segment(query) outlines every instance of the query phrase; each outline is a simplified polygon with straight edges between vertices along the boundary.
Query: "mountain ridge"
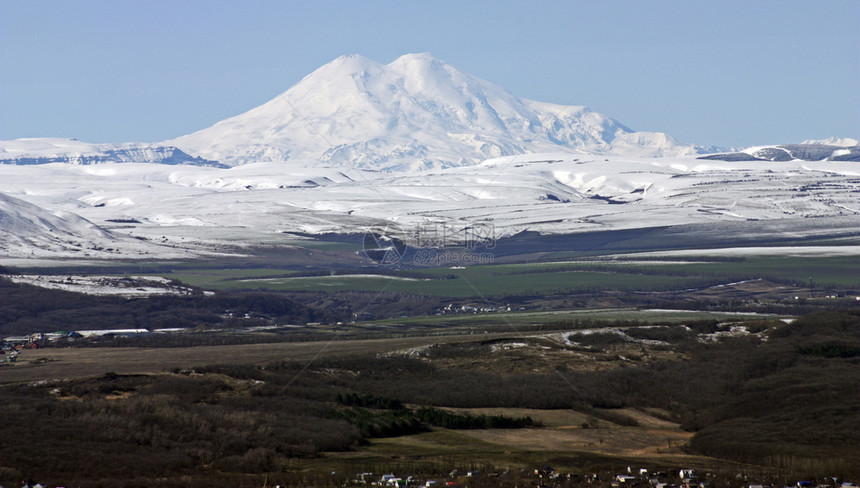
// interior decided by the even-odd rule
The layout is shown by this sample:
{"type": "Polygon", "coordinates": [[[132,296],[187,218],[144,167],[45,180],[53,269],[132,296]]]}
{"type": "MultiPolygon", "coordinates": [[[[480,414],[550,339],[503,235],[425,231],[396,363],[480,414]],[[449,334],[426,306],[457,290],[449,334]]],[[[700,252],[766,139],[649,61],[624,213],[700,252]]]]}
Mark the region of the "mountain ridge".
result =
{"type": "Polygon", "coordinates": [[[82,142],[75,139],[55,138],[24,138],[7,141],[0,141],[0,164],[32,165],[37,164],[63,163],[77,165],[85,165],[107,163],[154,163],[170,165],[184,164],[215,167],[227,167],[217,162],[192,156],[173,146],[143,143],[97,144],[82,142]]]}
{"type": "Polygon", "coordinates": [[[734,152],[700,156],[699,159],[710,160],[735,161],[775,161],[773,162],[800,160],[805,161],[849,161],[856,162],[860,161],[860,144],[848,145],[851,141],[858,142],[851,139],[839,139],[831,138],[831,140],[844,141],[845,145],[827,144],[827,140],[809,143],[776,145],[770,146],[757,146],[734,152]]]}

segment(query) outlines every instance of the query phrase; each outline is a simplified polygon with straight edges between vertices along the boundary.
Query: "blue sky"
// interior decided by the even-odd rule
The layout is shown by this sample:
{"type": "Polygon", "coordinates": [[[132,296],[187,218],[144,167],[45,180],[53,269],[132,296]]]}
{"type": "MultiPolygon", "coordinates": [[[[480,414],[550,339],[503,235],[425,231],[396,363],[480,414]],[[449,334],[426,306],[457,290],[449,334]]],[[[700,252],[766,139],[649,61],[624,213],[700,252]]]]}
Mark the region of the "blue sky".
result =
{"type": "Polygon", "coordinates": [[[24,137],[71,137],[90,142],[159,141],[190,133],[269,101],[318,67],[343,54],[358,53],[385,64],[406,53],[427,51],[455,66],[505,88],[517,96],[561,104],[586,105],[636,130],[664,131],[687,143],[739,146],[791,142],[835,136],[860,138],[860,3],[856,1],[559,1],[389,2],[367,1],[66,1],[0,0],[0,140],[24,137]]]}

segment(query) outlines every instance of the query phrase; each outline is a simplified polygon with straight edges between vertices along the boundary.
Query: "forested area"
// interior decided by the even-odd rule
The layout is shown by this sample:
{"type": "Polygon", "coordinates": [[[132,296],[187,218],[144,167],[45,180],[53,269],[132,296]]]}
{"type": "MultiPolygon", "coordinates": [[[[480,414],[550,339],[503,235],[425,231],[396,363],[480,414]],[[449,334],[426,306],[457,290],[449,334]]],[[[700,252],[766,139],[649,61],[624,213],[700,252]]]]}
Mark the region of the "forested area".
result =
{"type": "Polygon", "coordinates": [[[0,337],[41,332],[108,329],[140,329],[216,327],[245,327],[262,323],[297,324],[343,320],[340,316],[301,304],[282,294],[270,292],[253,292],[217,293],[213,295],[177,296],[157,296],[146,298],[129,298],[88,295],[19,284],[0,278],[0,337]],[[257,319],[258,323],[236,320],[247,315],[257,319]]]}

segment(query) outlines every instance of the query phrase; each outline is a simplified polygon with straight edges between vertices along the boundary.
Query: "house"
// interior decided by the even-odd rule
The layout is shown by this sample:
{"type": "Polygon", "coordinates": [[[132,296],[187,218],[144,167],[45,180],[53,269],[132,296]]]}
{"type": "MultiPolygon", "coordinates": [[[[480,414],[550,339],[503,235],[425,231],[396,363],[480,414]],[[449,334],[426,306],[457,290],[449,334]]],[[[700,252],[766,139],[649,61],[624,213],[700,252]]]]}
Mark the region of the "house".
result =
{"type": "Polygon", "coordinates": [[[29,336],[11,336],[4,339],[3,338],[3,342],[11,345],[26,344],[30,342],[29,336]]]}
{"type": "Polygon", "coordinates": [[[120,329],[98,330],[82,330],[77,332],[83,337],[87,337],[114,336],[129,337],[151,333],[148,329],[139,328],[137,329],[120,329]]]}

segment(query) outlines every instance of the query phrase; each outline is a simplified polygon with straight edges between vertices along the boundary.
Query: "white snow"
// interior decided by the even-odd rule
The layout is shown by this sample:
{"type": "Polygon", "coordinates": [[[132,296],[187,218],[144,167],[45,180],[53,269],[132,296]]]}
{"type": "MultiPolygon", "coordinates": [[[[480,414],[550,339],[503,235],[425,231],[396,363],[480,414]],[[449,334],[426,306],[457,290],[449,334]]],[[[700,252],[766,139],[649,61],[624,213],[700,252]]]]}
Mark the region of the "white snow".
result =
{"type": "Polygon", "coordinates": [[[14,282],[28,284],[44,288],[61,290],[94,295],[110,295],[128,297],[142,297],[160,295],[188,295],[193,292],[190,288],[172,285],[169,279],[152,276],[134,276],[64,275],[60,276],[44,275],[11,275],[7,277],[14,282]]]}
{"type": "Polygon", "coordinates": [[[860,245],[834,245],[832,246],[779,246],[757,247],[738,247],[664,251],[637,253],[636,256],[672,257],[695,256],[712,256],[716,257],[729,256],[752,256],[756,255],[767,256],[795,256],[799,257],[808,256],[860,256],[860,245]]]}
{"type": "MultiPolygon", "coordinates": [[[[626,328],[604,327],[606,328],[597,328],[581,329],[570,332],[563,332],[546,334],[541,336],[569,347],[580,345],[576,338],[595,334],[608,334],[617,335],[626,342],[656,346],[667,345],[665,341],[635,338],[627,334],[626,328]]],[[[644,328],[648,326],[640,326],[644,328]]]]}
{"type": "Polygon", "coordinates": [[[291,277],[267,278],[253,278],[238,280],[241,282],[270,282],[283,283],[309,281],[325,285],[336,285],[342,283],[342,279],[379,279],[397,281],[428,281],[431,279],[422,279],[388,275],[368,274],[339,274],[337,275],[305,276],[291,277]],[[329,281],[333,283],[325,283],[329,281]]]}
{"type": "Polygon", "coordinates": [[[803,144],[811,144],[828,145],[844,147],[856,146],[860,145],[860,141],[856,139],[850,138],[845,138],[831,137],[826,139],[820,140],[807,140],[803,141],[803,144]]]}
{"type": "MultiPolygon", "coordinates": [[[[529,346],[529,344],[525,342],[508,342],[504,343],[492,344],[490,347],[490,351],[494,353],[510,350],[524,348],[529,346]]],[[[546,349],[546,346],[542,347],[546,349]]]]}
{"type": "MultiPolygon", "coordinates": [[[[553,234],[672,225],[737,222],[750,223],[750,233],[765,220],[783,237],[817,236],[824,232],[845,232],[860,228],[857,199],[860,188],[860,162],[796,161],[704,162],[688,157],[667,158],[599,157],[560,153],[544,153],[499,158],[474,166],[411,173],[346,170],[306,163],[263,162],[224,169],[184,165],[176,166],[131,163],[98,165],[103,171],[91,172],[92,167],[61,164],[0,166],[0,257],[38,257],[73,255],[90,258],[172,256],[215,250],[227,243],[238,245],[284,241],[284,232],[363,232],[381,222],[394,222],[405,233],[435,225],[457,229],[474,223],[489,226],[496,239],[526,230],[553,234]]],[[[724,252],[800,252],[797,248],[752,251],[744,249],[724,252]]],[[[837,252],[830,248],[810,252],[837,252]]],[[[857,254],[856,246],[845,250],[857,254]]]]}
{"type": "Polygon", "coordinates": [[[150,332],[148,329],[111,329],[109,330],[106,329],[102,330],[87,330],[75,331],[79,334],[84,337],[97,337],[114,334],[115,335],[129,335],[146,334],[150,332]]]}

